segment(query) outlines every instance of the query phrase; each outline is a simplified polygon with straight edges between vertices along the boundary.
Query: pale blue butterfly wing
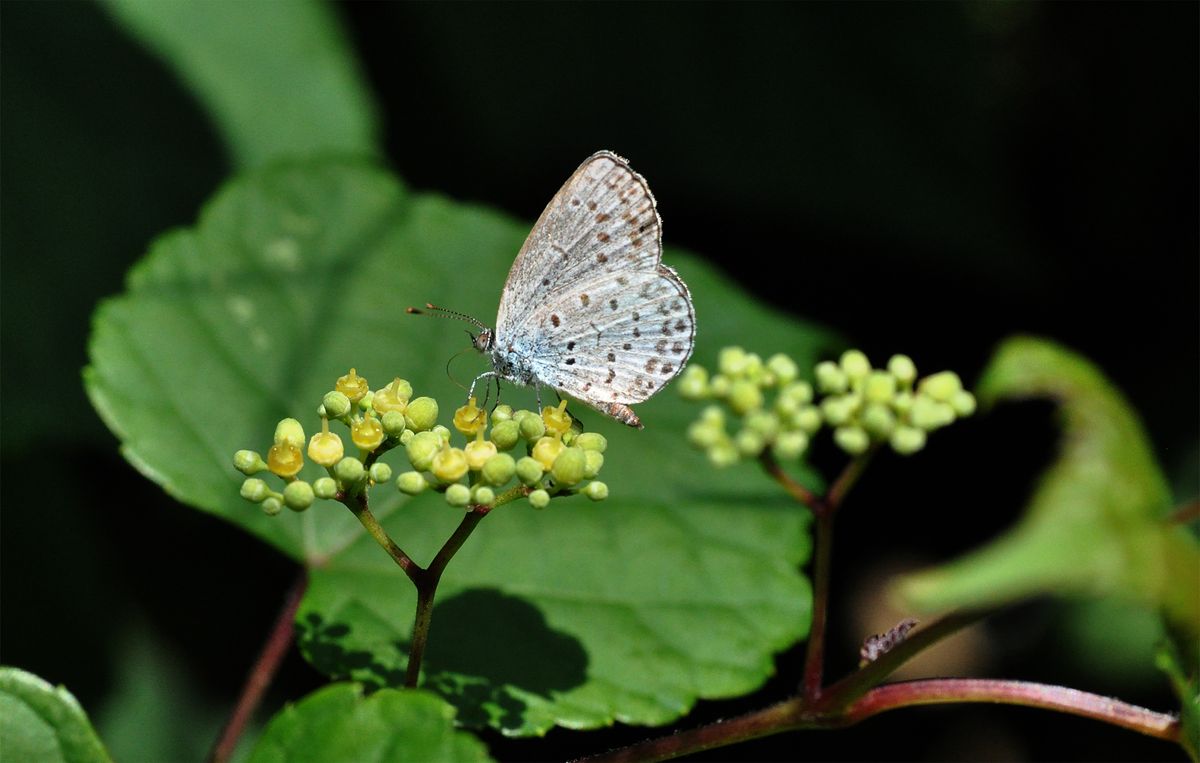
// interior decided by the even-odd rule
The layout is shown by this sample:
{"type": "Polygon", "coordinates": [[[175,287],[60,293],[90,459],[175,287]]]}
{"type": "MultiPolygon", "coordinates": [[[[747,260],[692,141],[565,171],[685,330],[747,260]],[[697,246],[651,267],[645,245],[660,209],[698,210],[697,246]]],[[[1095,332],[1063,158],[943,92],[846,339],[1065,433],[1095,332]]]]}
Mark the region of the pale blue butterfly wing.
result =
{"type": "Polygon", "coordinates": [[[512,266],[499,306],[493,360],[498,375],[523,383],[542,383],[571,395],[628,424],[641,426],[628,405],[646,400],[680,372],[694,349],[695,317],[688,289],[674,270],[661,264],[661,220],[645,180],[616,155],[602,150],[585,161],[557,193],[538,220],[512,266]]]}

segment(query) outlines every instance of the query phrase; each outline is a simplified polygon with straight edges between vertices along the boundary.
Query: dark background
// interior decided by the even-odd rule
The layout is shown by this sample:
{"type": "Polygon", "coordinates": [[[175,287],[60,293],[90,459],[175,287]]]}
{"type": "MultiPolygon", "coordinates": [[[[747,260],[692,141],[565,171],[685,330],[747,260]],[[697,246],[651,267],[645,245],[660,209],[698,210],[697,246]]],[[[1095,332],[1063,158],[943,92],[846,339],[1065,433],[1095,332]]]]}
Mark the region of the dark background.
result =
{"type": "MultiPolygon", "coordinates": [[[[911,4],[355,4],[338,7],[383,111],[387,161],[412,186],[490,205],[531,221],[570,171],[596,148],[614,149],[650,180],[664,218],[666,243],[698,252],[764,301],[839,331],[877,360],[906,351],[924,371],[950,367],[972,380],[1000,338],[1019,331],[1049,336],[1095,359],[1139,409],[1179,499],[1195,497],[1198,475],[1198,80],[1197,3],[911,4]]],[[[7,2],[0,4],[2,275],[0,290],[3,559],[0,659],[67,685],[96,716],[111,700],[135,632],[167,653],[189,696],[216,723],[233,698],[294,572],[288,564],[240,531],[174,503],[125,464],[80,389],[89,314],[99,299],[121,291],[123,274],[160,231],[193,222],[200,205],[232,170],[216,134],[188,92],[93,4],[7,2]]],[[[1050,407],[1027,404],[969,422],[913,461],[882,460],[855,495],[858,531],[847,520],[837,548],[832,673],[851,668],[858,639],[848,603],[881,566],[951,558],[1011,524],[1054,443],[1050,407]]],[[[1098,724],[1024,709],[967,707],[900,711],[847,731],[793,735],[717,752],[704,759],[1179,759],[1176,748],[1098,724]]],[[[1061,682],[1163,709],[1174,702],[1152,670],[1098,671],[1076,657],[1058,606],[1038,601],[994,618],[985,640],[987,675],[1061,682]]],[[[486,740],[504,758],[562,758],[640,739],[643,729],[586,734],[556,731],[543,741],[486,740]]],[[[778,678],[749,700],[703,704],[685,725],[767,704],[794,686],[800,657],[781,655],[778,678]]],[[[268,705],[319,686],[321,678],[293,656],[268,705]]],[[[178,731],[180,749],[216,728],[178,731]]],[[[745,338],[748,348],[771,352],[771,336],[745,338]]]]}

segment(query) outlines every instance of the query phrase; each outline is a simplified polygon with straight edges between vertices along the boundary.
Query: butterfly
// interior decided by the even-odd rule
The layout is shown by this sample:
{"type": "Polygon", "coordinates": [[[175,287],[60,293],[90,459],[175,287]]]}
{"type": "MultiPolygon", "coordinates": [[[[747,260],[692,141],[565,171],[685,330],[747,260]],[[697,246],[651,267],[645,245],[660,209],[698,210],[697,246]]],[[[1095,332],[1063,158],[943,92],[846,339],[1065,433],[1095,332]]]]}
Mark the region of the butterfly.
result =
{"type": "Polygon", "coordinates": [[[609,151],[598,151],[583,162],[547,205],[518,253],[503,287],[494,331],[471,317],[427,305],[431,309],[473,322],[482,331],[473,337],[474,348],[490,357],[492,370],[475,377],[469,396],[479,380],[492,377],[537,389],[540,407],[540,386],[547,386],[564,393],[629,426],[644,427],[630,405],[645,401],[680,373],[693,352],[696,320],[689,290],[675,271],[661,262],[661,220],[647,183],[624,159],[609,151]]]}

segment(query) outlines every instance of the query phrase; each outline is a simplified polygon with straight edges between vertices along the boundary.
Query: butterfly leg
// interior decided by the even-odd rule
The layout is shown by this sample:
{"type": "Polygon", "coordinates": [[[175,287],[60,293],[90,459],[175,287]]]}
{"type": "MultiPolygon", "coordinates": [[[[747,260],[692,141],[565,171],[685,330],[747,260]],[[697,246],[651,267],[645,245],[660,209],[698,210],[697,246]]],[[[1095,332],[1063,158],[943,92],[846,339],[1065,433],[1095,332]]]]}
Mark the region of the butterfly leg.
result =
{"type": "Polygon", "coordinates": [[[490,379],[498,374],[494,371],[488,371],[483,373],[482,373],[473,380],[468,391],[468,402],[474,395],[476,385],[480,379],[489,378],[488,384],[490,390],[490,379]]]}

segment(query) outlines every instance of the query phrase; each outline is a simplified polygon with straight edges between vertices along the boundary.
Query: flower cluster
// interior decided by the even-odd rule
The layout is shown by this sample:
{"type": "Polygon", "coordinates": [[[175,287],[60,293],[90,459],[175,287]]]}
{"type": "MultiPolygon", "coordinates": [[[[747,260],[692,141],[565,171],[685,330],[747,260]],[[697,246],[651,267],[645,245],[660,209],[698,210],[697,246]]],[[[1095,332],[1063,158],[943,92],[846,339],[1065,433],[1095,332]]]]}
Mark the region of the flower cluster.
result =
{"type": "Polygon", "coordinates": [[[318,498],[346,502],[369,487],[391,481],[393,468],[377,459],[392,448],[402,448],[413,468],[396,476],[398,490],[412,496],[429,489],[443,493],[448,504],[458,507],[492,507],[524,495],[535,508],[544,508],[552,497],[581,493],[596,501],[607,498],[608,487],[595,479],[603,463],[607,440],[597,433],[585,433],[565,410],[566,402],[538,413],[499,405],[492,413],[492,424],[488,438],[488,412],[478,407],[474,398],[454,412],[453,427],[468,440],[461,448],[451,445],[452,430],[437,423],[440,408],[432,397],[413,397],[412,384],[398,377],[381,389],[371,391],[366,380],[351,369],[324,397],[320,406],[321,430],[306,442],[302,424],[291,418],[280,420],[265,460],[256,451],[238,450],[233,465],[246,476],[240,494],[272,516],[284,507],[303,512],[318,498]],[[326,469],[327,475],[310,482],[299,479],[306,451],[308,459],[326,469]],[[342,437],[329,429],[331,421],[346,425],[358,455],[346,455],[342,437]],[[281,493],[273,490],[257,474],[268,470],[286,483],[281,493]],[[522,444],[525,455],[512,454],[522,444]]]}
{"type": "Polygon", "coordinates": [[[799,379],[798,364],[782,353],[765,360],[739,347],[726,347],[720,352],[715,375],[693,363],[680,380],[680,393],[689,400],[714,400],[688,430],[689,441],[707,453],[714,466],[728,466],[743,458],[756,458],[767,449],[780,460],[795,460],[805,452],[812,437],[824,426],[832,427],[835,444],[851,455],[863,454],[874,444],[887,442],[893,450],[907,456],[925,447],[927,433],[973,413],[976,405],[973,395],[964,389],[956,373],[945,371],[920,379],[913,361],[905,355],[893,355],[884,369],[873,368],[866,355],[857,349],[844,352],[839,362],[825,361],[815,366],[814,383],[799,379]],[[736,416],[736,430],[731,434],[726,427],[729,412],[736,416]]]}

